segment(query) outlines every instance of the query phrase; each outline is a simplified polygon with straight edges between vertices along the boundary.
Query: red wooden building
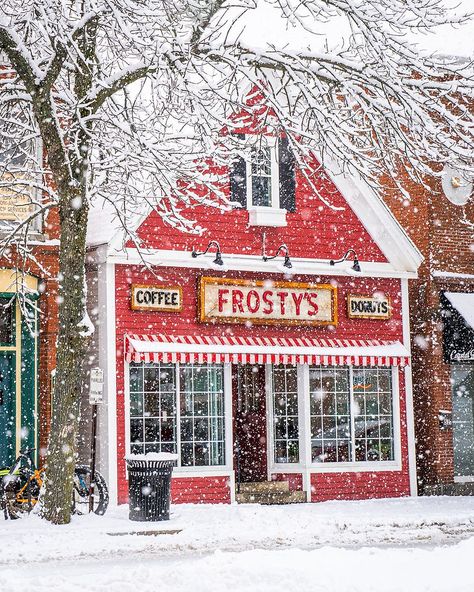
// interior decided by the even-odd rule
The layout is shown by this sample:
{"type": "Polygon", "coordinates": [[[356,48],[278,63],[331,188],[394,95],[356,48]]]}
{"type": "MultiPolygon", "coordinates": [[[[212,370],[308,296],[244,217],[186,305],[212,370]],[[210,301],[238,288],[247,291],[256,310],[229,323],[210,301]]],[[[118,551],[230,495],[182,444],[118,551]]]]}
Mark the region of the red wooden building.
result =
{"type": "Polygon", "coordinates": [[[90,223],[89,287],[91,316],[96,324],[93,363],[105,370],[105,402],[100,409],[99,436],[99,463],[108,480],[112,494],[121,504],[127,500],[126,454],[162,451],[177,452],[179,459],[173,473],[172,494],[173,502],[308,501],[413,495],[416,491],[408,293],[408,280],[415,277],[422,257],[378,196],[359,179],[340,174],[331,166],[314,180],[317,189],[334,207],[325,206],[296,167],[286,142],[267,138],[261,148],[252,151],[247,161],[239,159],[225,180],[238,207],[224,213],[200,206],[190,213],[205,230],[199,236],[181,233],[166,224],[154,210],[144,216],[137,230],[152,271],[145,267],[135,247],[123,241],[123,233],[106,224],[104,211],[93,211],[90,223]],[[347,260],[337,263],[348,251],[347,260]]]}

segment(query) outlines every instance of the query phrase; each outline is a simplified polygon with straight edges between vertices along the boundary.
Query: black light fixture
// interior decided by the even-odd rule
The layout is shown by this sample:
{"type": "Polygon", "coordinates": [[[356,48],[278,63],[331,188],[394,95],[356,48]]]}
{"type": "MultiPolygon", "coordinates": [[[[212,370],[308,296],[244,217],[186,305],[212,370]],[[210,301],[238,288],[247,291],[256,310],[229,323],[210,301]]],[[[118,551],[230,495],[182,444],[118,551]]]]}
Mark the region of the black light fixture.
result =
{"type": "Polygon", "coordinates": [[[207,254],[207,253],[212,246],[216,246],[216,256],[213,262],[215,264],[221,266],[223,265],[223,261],[219,243],[217,241],[213,240],[208,243],[208,244],[204,252],[197,252],[194,248],[191,254],[192,258],[196,258],[199,256],[207,254]]]}
{"type": "Polygon", "coordinates": [[[273,256],[268,256],[264,254],[263,255],[262,257],[264,262],[274,259],[279,256],[279,255],[283,250],[285,254],[283,266],[287,268],[292,268],[292,264],[290,260],[289,251],[288,246],[287,248],[286,244],[283,244],[279,246],[277,250],[273,256]]]}
{"type": "Polygon", "coordinates": [[[350,248],[346,252],[342,258],[338,260],[330,260],[330,265],[333,266],[336,264],[344,262],[348,257],[351,253],[353,256],[353,264],[351,268],[353,270],[357,272],[361,272],[361,269],[359,261],[354,249],[350,248]]]}

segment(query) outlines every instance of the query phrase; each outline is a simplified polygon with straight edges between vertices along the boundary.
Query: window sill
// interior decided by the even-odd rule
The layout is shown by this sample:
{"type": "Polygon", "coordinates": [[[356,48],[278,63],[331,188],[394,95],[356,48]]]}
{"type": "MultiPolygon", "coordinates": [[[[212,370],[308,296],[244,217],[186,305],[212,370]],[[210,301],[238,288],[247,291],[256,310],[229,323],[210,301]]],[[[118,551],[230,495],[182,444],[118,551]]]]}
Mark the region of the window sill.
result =
{"type": "Polygon", "coordinates": [[[286,215],[287,211],[285,209],[261,206],[252,206],[248,208],[249,216],[249,226],[283,227],[287,226],[286,215]]]}

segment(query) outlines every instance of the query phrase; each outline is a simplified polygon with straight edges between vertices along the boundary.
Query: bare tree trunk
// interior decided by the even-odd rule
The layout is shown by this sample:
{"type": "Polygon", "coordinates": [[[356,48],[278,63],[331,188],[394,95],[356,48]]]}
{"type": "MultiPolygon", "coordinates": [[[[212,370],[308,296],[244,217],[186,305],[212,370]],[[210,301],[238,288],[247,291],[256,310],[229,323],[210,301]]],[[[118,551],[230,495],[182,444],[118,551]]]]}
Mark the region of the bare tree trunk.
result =
{"type": "Polygon", "coordinates": [[[85,259],[87,220],[88,208],[83,191],[71,190],[70,194],[61,198],[61,230],[59,293],[59,322],[56,373],[52,406],[52,422],[46,464],[46,486],[41,508],[42,517],[55,524],[65,524],[70,522],[73,488],[73,477],[76,459],[76,442],[80,409],[80,399],[87,342],[82,321],[85,308],[85,259]]]}

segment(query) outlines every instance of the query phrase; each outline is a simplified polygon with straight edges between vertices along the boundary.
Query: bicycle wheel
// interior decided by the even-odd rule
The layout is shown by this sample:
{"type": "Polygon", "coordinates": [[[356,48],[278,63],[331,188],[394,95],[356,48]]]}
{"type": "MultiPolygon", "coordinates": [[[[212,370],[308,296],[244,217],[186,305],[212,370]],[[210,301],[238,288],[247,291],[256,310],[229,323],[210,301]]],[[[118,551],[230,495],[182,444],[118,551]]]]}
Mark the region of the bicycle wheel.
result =
{"type": "Polygon", "coordinates": [[[20,518],[30,513],[37,502],[39,495],[40,488],[39,484],[28,470],[20,469],[17,474],[5,476],[2,481],[2,509],[11,520],[20,518]]]}
{"type": "MultiPolygon", "coordinates": [[[[84,465],[77,465],[75,469],[74,476],[73,505],[73,512],[79,515],[83,515],[89,513],[89,497],[91,481],[91,472],[89,467],[84,465]]],[[[104,515],[108,506],[109,498],[108,491],[105,480],[101,474],[96,471],[93,486],[93,512],[98,515],[104,515]]]]}

